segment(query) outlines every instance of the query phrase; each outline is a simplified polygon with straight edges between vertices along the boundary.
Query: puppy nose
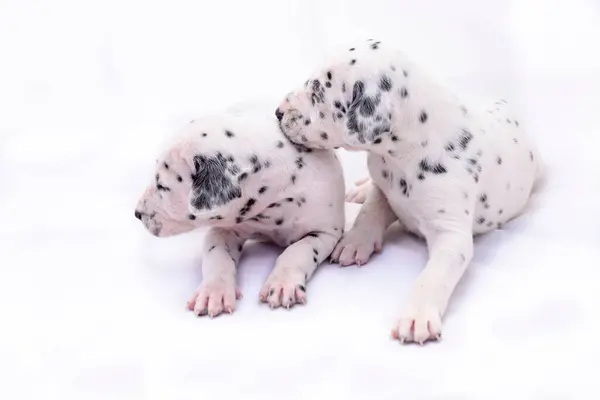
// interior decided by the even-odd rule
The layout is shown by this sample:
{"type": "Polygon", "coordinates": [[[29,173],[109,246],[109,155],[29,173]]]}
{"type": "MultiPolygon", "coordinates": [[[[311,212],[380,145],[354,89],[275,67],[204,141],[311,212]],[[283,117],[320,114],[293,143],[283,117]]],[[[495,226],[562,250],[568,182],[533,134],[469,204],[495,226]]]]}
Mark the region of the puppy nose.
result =
{"type": "Polygon", "coordinates": [[[278,107],[275,112],[275,115],[279,122],[280,121],[281,121],[283,117],[284,114],[278,107]]]}
{"type": "Polygon", "coordinates": [[[134,214],[135,216],[138,220],[141,220],[142,216],[141,212],[140,212],[137,210],[136,209],[134,214]]]}

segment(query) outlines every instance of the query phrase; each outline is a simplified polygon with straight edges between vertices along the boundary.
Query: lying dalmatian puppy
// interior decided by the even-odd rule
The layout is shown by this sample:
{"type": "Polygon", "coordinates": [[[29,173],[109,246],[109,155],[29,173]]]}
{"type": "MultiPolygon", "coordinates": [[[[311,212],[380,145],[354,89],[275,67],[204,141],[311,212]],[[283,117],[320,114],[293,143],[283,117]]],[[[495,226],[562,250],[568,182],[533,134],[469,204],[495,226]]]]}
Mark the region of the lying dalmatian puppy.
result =
{"type": "Polygon", "coordinates": [[[287,95],[276,110],[282,132],[292,141],[313,148],[329,148],[341,146],[347,149],[367,151],[371,182],[362,180],[346,200],[364,203],[353,227],[338,244],[331,257],[342,265],[365,264],[372,253],[381,247],[384,231],[397,220],[403,229],[423,237],[428,245],[429,259],[413,287],[408,301],[392,331],[392,336],[402,342],[423,342],[440,338],[443,316],[452,293],[473,257],[473,236],[494,230],[522,212],[540,175],[537,151],[502,99],[485,110],[477,104],[467,105],[445,88],[436,83],[399,51],[372,39],[333,56],[297,90],[287,95]]]}
{"type": "Polygon", "coordinates": [[[306,301],[306,284],[319,264],[328,258],[343,233],[345,223],[344,206],[344,184],[342,168],[334,152],[329,150],[315,151],[289,142],[280,132],[270,106],[268,113],[256,113],[253,109],[221,112],[195,120],[181,130],[169,144],[157,163],[154,177],[137,204],[135,215],[153,235],[160,237],[176,235],[201,227],[210,227],[205,239],[202,268],[203,280],[187,304],[197,315],[216,316],[224,312],[233,313],[236,301],[241,295],[236,285],[236,270],[244,242],[249,239],[268,240],[286,248],[278,258],[274,268],[261,290],[259,297],[273,308],[282,306],[287,308],[306,301]]]}

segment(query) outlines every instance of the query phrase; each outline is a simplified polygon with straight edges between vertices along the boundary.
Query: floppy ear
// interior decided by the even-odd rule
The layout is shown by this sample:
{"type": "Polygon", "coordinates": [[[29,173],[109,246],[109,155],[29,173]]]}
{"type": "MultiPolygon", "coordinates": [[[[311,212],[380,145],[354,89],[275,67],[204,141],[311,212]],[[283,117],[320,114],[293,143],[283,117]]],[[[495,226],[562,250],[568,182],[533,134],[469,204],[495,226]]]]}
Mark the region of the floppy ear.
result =
{"type": "Polygon", "coordinates": [[[197,154],[193,156],[192,189],[188,198],[189,204],[189,208],[192,213],[198,213],[202,211],[209,211],[217,207],[225,205],[235,199],[242,197],[242,190],[241,185],[248,175],[246,172],[242,172],[241,168],[237,165],[232,157],[227,158],[221,152],[209,154],[197,154]]]}
{"type": "Polygon", "coordinates": [[[388,93],[381,90],[376,84],[368,88],[362,80],[359,80],[354,83],[349,107],[346,115],[343,140],[346,145],[353,146],[359,146],[372,143],[376,139],[384,133],[391,131],[391,100],[388,93]]]}

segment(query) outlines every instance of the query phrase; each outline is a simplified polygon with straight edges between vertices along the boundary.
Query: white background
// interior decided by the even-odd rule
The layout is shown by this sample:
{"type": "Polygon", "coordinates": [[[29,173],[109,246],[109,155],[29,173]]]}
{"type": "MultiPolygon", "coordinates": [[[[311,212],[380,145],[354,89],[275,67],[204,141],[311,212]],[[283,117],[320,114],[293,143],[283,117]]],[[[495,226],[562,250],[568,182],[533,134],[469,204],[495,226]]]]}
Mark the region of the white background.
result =
{"type": "MultiPolygon", "coordinates": [[[[599,398],[600,274],[600,122],[600,2],[592,0],[331,1],[134,1],[0,0],[0,399],[119,399],[240,398],[244,399],[599,398]],[[238,280],[245,296],[234,315],[202,320],[184,311],[185,301],[200,280],[198,253],[202,232],[169,239],[153,239],[132,216],[135,201],[150,178],[158,144],[171,131],[204,112],[253,99],[275,101],[300,82],[332,47],[371,37],[391,41],[456,88],[493,98],[505,97],[523,108],[527,129],[535,136],[551,170],[549,185],[535,211],[478,240],[473,264],[458,288],[445,319],[443,342],[424,346],[401,346],[387,337],[410,285],[426,261],[425,244],[390,232],[384,253],[361,269],[324,265],[308,287],[308,305],[291,311],[271,310],[258,304],[258,291],[279,251],[266,245],[247,245],[238,280]]],[[[342,153],[348,184],[366,173],[363,153],[342,153]]]]}

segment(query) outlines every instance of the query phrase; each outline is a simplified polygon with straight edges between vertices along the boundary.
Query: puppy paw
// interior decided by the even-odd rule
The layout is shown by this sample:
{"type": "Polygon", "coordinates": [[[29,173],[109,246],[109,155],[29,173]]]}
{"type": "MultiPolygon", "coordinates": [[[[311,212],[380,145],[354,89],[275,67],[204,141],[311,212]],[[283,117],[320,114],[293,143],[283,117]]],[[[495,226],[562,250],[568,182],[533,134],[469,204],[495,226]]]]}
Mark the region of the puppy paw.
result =
{"type": "Polygon", "coordinates": [[[415,342],[422,345],[429,340],[440,340],[442,328],[441,315],[438,308],[424,301],[413,301],[405,310],[401,315],[391,332],[391,337],[403,343],[415,342]]]}
{"type": "Polygon", "coordinates": [[[332,262],[337,262],[342,266],[347,266],[355,264],[359,267],[367,263],[371,255],[375,252],[380,253],[382,249],[383,236],[379,235],[359,229],[351,229],[348,233],[343,236],[334,249],[330,257],[332,262]]]}
{"type": "Polygon", "coordinates": [[[347,192],[345,199],[346,202],[352,203],[363,204],[365,201],[371,185],[371,178],[363,178],[355,181],[355,187],[347,192]]]}
{"type": "Polygon", "coordinates": [[[225,312],[231,314],[235,310],[236,300],[242,297],[241,293],[234,283],[223,280],[216,280],[211,282],[203,282],[196,290],[193,295],[187,303],[187,310],[193,310],[196,315],[201,316],[207,315],[213,318],[225,312]]]}
{"type": "Polygon", "coordinates": [[[261,289],[259,296],[260,301],[264,303],[268,303],[271,308],[284,307],[288,309],[297,304],[306,304],[306,284],[303,274],[297,274],[297,276],[281,273],[275,273],[275,270],[269,277],[261,289]]]}

